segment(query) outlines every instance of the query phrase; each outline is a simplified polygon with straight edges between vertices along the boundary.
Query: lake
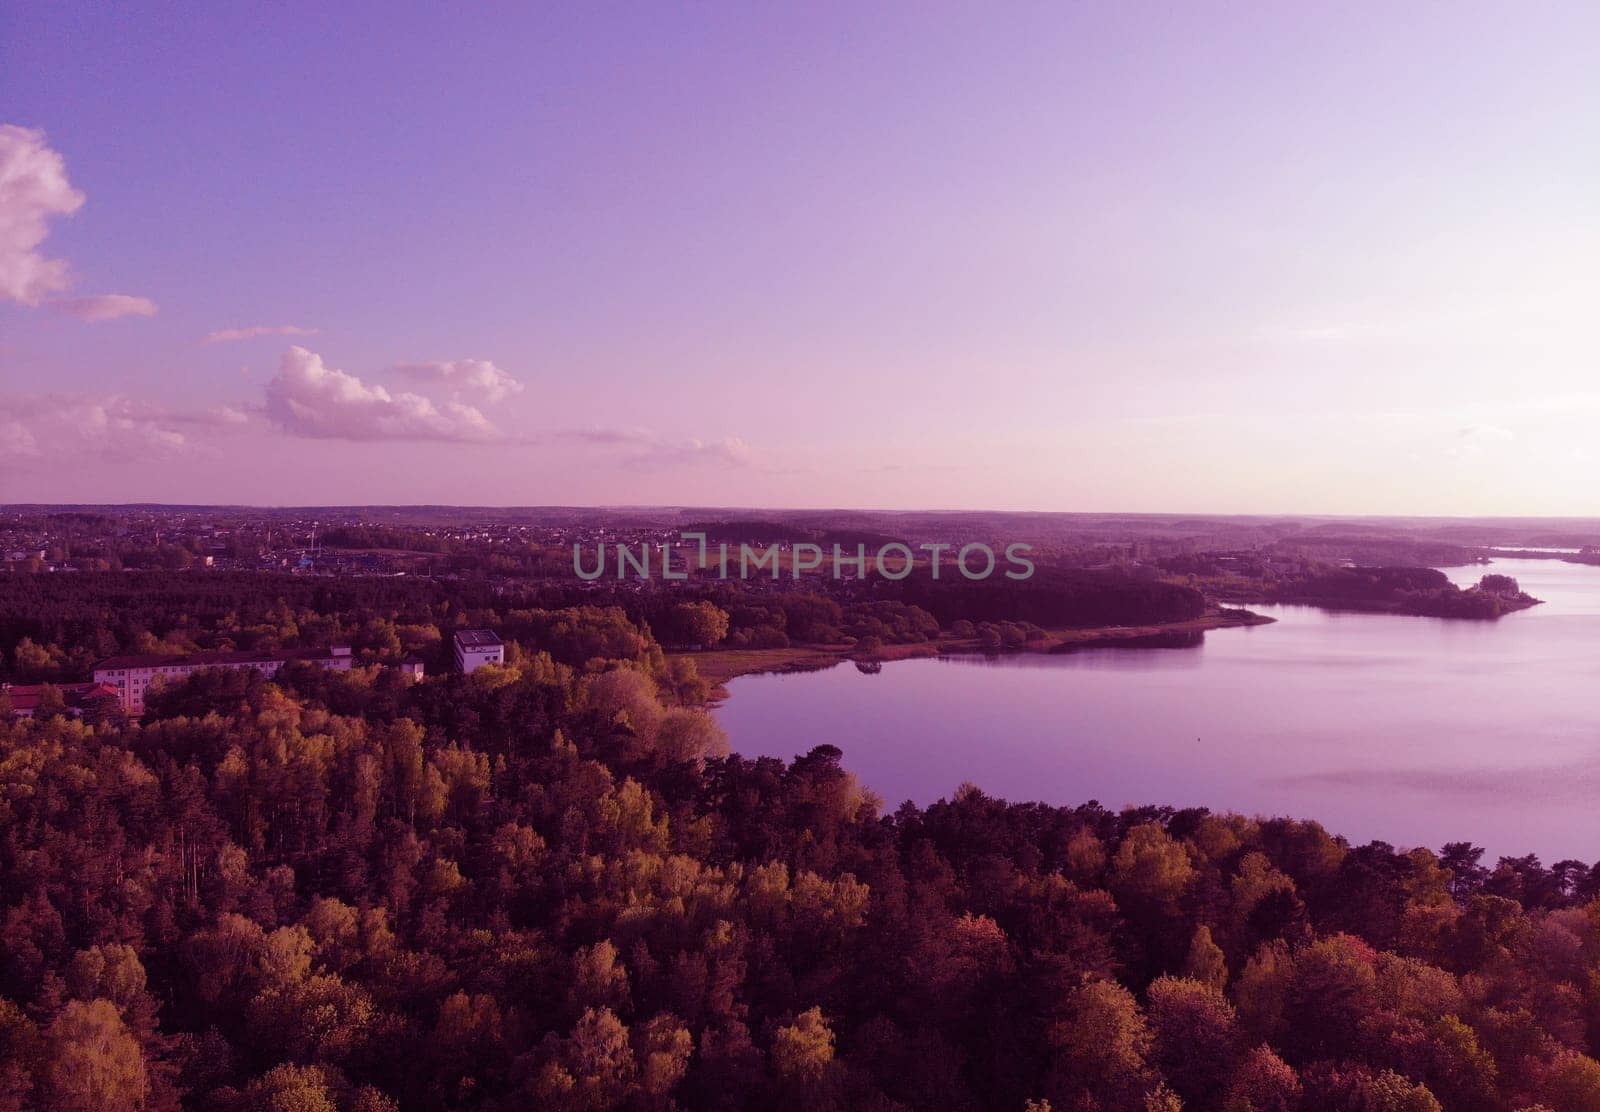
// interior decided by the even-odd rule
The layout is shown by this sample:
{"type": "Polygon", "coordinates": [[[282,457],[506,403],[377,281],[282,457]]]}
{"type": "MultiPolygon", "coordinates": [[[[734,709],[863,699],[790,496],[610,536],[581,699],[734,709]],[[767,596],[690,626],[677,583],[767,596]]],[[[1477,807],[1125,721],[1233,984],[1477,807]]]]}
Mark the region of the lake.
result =
{"type": "Polygon", "coordinates": [[[824,742],[841,747],[845,765],[892,808],[905,798],[926,805],[968,780],[994,796],[1059,804],[1165,804],[1314,819],[1356,843],[1378,838],[1402,847],[1468,840],[1489,850],[1487,857],[1536,853],[1547,862],[1600,856],[1600,569],[1550,560],[1506,560],[1445,571],[1456,583],[1472,583],[1488,571],[1510,574],[1545,605],[1489,622],[1324,612],[1304,607],[1251,607],[1278,620],[1274,625],[1207,632],[1202,646],[1183,649],[1093,649],[1072,654],[924,659],[887,664],[879,675],[865,675],[849,664],[814,673],[739,677],[717,714],[737,753],[790,758],[824,742]]]}

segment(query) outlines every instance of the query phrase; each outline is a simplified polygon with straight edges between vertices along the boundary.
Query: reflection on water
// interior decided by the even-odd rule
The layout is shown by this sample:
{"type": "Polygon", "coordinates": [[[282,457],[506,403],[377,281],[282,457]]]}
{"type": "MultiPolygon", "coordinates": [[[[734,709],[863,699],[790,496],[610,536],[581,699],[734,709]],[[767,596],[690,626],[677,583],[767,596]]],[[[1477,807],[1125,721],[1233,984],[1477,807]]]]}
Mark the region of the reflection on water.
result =
{"type": "MultiPolygon", "coordinates": [[[[1537,852],[1547,860],[1600,858],[1600,652],[1600,568],[1543,560],[1499,560],[1491,570],[1513,575],[1547,604],[1491,623],[1327,612],[1297,607],[1257,608],[1279,619],[1275,625],[1209,632],[1198,647],[1150,650],[1090,649],[1068,654],[916,660],[892,664],[872,676],[847,667],[809,674],[739,678],[718,715],[738,752],[789,758],[825,741],[842,747],[847,765],[892,805],[905,798],[928,803],[969,780],[995,796],[1060,803],[1166,803],[1311,818],[1355,840],[1378,838],[1405,846],[1468,839],[1496,854],[1537,852]]],[[[1457,583],[1475,582],[1489,567],[1446,569],[1457,583]]]]}
{"type": "Polygon", "coordinates": [[[1100,650],[1119,651],[1147,649],[1179,649],[1200,647],[1204,642],[1204,632],[1197,630],[1181,630],[1122,637],[1102,645],[1088,645],[1081,643],[1067,642],[1052,649],[1050,654],[1061,655],[1100,650]]]}

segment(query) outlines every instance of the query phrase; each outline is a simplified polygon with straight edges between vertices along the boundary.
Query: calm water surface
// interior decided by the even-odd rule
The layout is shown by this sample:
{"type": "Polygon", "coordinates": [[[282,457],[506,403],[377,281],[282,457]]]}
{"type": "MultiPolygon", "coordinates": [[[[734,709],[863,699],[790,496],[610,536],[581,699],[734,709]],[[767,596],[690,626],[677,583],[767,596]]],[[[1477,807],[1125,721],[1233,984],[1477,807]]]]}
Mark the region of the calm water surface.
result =
{"type": "Polygon", "coordinates": [[[1298,607],[1255,607],[1279,620],[1271,626],[1209,632],[1199,648],[905,661],[865,676],[849,665],[811,674],[739,677],[718,715],[738,753],[789,758],[824,742],[844,749],[845,764],[892,806],[905,798],[928,804],[969,780],[995,796],[1055,803],[1162,803],[1314,819],[1357,842],[1377,838],[1405,847],[1468,839],[1497,855],[1536,852],[1546,860],[1600,858],[1600,569],[1548,560],[1509,560],[1446,572],[1459,583],[1473,582],[1488,570],[1511,574],[1546,605],[1492,623],[1324,612],[1298,607]]]}

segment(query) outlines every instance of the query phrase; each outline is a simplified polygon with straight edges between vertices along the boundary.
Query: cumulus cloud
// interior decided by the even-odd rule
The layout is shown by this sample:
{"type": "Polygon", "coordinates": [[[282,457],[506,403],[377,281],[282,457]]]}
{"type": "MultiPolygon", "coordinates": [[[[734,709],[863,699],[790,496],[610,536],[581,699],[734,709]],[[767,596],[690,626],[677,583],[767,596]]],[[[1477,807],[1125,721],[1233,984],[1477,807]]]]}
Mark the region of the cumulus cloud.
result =
{"type": "Polygon", "coordinates": [[[488,360],[465,359],[453,361],[400,364],[393,367],[393,372],[417,382],[447,387],[457,392],[477,394],[489,402],[496,403],[524,389],[523,383],[488,360]]]}
{"type": "Polygon", "coordinates": [[[122,294],[108,294],[81,298],[50,301],[51,308],[84,321],[95,323],[130,316],[148,317],[156,315],[158,308],[155,302],[147,298],[122,294]]]}
{"type": "Polygon", "coordinates": [[[737,436],[708,441],[697,439],[660,443],[627,461],[631,467],[649,468],[707,463],[726,466],[741,467],[751,463],[751,453],[747,444],[737,436]]]}
{"type": "Polygon", "coordinates": [[[284,354],[277,374],[266,386],[265,412],[269,418],[290,434],[316,438],[364,441],[389,440],[429,440],[485,443],[503,438],[478,408],[454,402],[440,404],[412,392],[391,393],[381,385],[369,385],[354,375],[326,366],[320,356],[298,345],[284,354]]]}
{"type": "Polygon", "coordinates": [[[0,125],[0,299],[35,306],[49,295],[66,289],[70,283],[69,266],[64,260],[46,258],[39,249],[47,236],[51,220],[72,214],[85,203],[85,196],[69,184],[63,158],[46,144],[44,132],[11,125],[0,125]]]}
{"type": "Polygon", "coordinates": [[[216,330],[206,335],[202,342],[209,344],[237,341],[270,335],[304,337],[318,334],[318,330],[290,324],[271,326],[260,325],[216,330]]]}
{"type": "Polygon", "coordinates": [[[155,459],[171,460],[217,452],[225,439],[256,418],[238,406],[220,405],[204,409],[175,408],[118,394],[0,392],[0,478],[10,471],[20,473],[46,468],[71,470],[90,460],[115,465],[155,459]]]}
{"type": "Polygon", "coordinates": [[[591,444],[632,448],[632,453],[623,461],[626,466],[641,469],[653,469],[701,464],[741,467],[751,463],[752,455],[747,443],[737,436],[707,441],[695,438],[676,440],[662,437],[647,430],[620,428],[593,428],[569,431],[559,434],[561,438],[591,444]]]}
{"type": "Polygon", "coordinates": [[[64,394],[0,394],[0,459],[11,464],[90,457],[120,459],[140,459],[183,452],[191,445],[187,437],[176,426],[191,419],[190,415],[174,414],[155,406],[114,395],[64,394]]]}
{"type": "Polygon", "coordinates": [[[237,426],[248,424],[252,419],[250,414],[240,407],[228,405],[221,405],[200,411],[185,411],[162,413],[163,419],[173,424],[220,428],[237,426]]]}
{"type": "MultiPolygon", "coordinates": [[[[66,260],[48,258],[41,250],[53,220],[73,214],[85,204],[85,195],[70,184],[62,156],[47,145],[43,131],[0,124],[0,301],[13,301],[32,307],[69,288],[73,281],[66,260]]],[[[128,316],[152,316],[158,311],[155,303],[147,298],[123,294],[110,294],[50,301],[53,309],[87,322],[101,322],[128,316]]]]}

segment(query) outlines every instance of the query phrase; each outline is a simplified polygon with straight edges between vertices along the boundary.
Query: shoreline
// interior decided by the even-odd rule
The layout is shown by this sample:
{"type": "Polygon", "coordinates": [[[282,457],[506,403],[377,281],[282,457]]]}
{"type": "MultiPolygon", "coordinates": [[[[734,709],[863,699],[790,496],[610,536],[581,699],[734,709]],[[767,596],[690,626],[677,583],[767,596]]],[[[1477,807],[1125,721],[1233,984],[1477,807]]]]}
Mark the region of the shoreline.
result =
{"type": "Polygon", "coordinates": [[[1407,607],[1406,603],[1386,600],[1356,599],[1308,595],[1286,595],[1277,597],[1254,596],[1230,600],[1242,605],[1268,605],[1305,607],[1331,613],[1356,613],[1408,617],[1418,617],[1457,622],[1490,622],[1543,605],[1546,600],[1526,596],[1519,598],[1501,597],[1501,611],[1494,614],[1458,613],[1454,614],[1436,613],[1407,607]]]}
{"type": "Polygon", "coordinates": [[[1149,625],[1048,630],[1045,640],[986,652],[978,638],[959,638],[944,632],[935,641],[886,645],[870,656],[856,657],[853,644],[811,644],[772,649],[716,649],[667,653],[668,658],[693,659],[701,677],[713,686],[711,703],[720,703],[729,696],[725,684],[743,675],[802,673],[827,669],[844,662],[883,663],[951,655],[1008,655],[1020,653],[1057,654],[1088,648],[1164,648],[1215,629],[1240,628],[1271,624],[1277,619],[1240,609],[1220,607],[1197,619],[1149,625]]]}

